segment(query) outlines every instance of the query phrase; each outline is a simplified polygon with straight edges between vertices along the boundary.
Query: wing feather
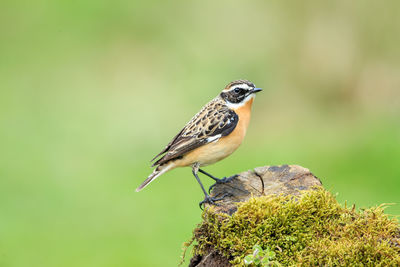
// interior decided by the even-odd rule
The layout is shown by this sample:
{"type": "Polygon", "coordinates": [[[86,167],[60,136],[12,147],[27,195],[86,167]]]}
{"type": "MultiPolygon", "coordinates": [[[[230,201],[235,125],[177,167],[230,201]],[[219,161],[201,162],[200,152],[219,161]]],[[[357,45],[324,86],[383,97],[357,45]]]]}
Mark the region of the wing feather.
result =
{"type": "Polygon", "coordinates": [[[152,166],[161,165],[169,161],[183,156],[193,150],[208,143],[217,141],[221,137],[229,135],[235,128],[239,120],[238,116],[234,111],[229,109],[226,105],[218,103],[214,105],[208,105],[197,114],[193,118],[171,141],[152,161],[161,155],[167,153],[155,162],[154,162],[152,166]]]}

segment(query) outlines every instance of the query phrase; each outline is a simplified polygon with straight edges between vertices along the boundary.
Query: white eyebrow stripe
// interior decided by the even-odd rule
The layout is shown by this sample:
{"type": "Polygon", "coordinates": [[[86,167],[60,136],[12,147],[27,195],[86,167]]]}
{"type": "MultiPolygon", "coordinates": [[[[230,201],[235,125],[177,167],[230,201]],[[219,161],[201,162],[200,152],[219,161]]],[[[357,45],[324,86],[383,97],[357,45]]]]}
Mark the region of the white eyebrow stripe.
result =
{"type": "Polygon", "coordinates": [[[243,83],[236,85],[230,89],[225,91],[229,91],[228,92],[233,90],[237,88],[247,89],[248,90],[253,89],[253,87],[251,87],[247,84],[246,83],[243,83]]]}

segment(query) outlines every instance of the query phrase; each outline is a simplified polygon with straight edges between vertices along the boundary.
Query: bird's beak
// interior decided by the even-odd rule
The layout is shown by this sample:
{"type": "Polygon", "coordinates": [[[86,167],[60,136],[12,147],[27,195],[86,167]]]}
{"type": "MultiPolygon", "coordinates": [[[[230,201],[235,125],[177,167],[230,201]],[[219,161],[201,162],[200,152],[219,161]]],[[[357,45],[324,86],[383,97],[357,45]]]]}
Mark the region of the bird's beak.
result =
{"type": "Polygon", "coordinates": [[[262,91],[262,89],[260,88],[255,88],[250,92],[252,93],[256,93],[262,91]]]}

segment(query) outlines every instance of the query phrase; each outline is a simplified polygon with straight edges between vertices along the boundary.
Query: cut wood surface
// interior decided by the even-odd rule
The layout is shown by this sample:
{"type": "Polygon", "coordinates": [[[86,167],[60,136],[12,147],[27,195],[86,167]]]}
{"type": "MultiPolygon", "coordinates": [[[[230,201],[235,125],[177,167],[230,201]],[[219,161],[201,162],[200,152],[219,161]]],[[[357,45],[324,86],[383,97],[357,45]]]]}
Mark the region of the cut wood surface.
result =
{"type": "MultiPolygon", "coordinates": [[[[268,166],[260,167],[247,171],[241,173],[235,178],[229,182],[224,184],[216,184],[211,193],[211,196],[217,198],[226,194],[228,195],[218,202],[215,211],[229,214],[233,214],[236,210],[236,203],[246,201],[252,196],[256,197],[258,196],[276,194],[283,194],[298,195],[300,190],[305,190],[310,189],[314,186],[320,186],[322,185],[321,181],[306,168],[296,165],[283,165],[279,166],[268,166]]],[[[210,204],[206,204],[206,209],[210,204]]]]}

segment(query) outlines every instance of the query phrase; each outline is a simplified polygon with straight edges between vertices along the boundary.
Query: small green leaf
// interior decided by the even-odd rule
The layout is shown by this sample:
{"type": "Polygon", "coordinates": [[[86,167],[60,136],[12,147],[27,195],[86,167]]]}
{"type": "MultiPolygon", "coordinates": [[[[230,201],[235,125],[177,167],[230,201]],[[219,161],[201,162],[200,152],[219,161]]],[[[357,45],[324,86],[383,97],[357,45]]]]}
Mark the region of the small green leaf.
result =
{"type": "Polygon", "coordinates": [[[254,245],[253,248],[253,250],[256,250],[263,251],[262,247],[259,245],[254,245]]]}
{"type": "Polygon", "coordinates": [[[249,265],[253,263],[253,259],[252,255],[247,255],[244,259],[244,263],[247,265],[249,265]]]}
{"type": "Polygon", "coordinates": [[[264,257],[264,259],[263,257],[261,261],[263,265],[266,265],[270,263],[270,260],[266,257],[264,257]]]}
{"type": "Polygon", "coordinates": [[[275,256],[275,252],[271,251],[270,250],[267,254],[266,252],[266,256],[270,259],[273,259],[275,256]]]}

